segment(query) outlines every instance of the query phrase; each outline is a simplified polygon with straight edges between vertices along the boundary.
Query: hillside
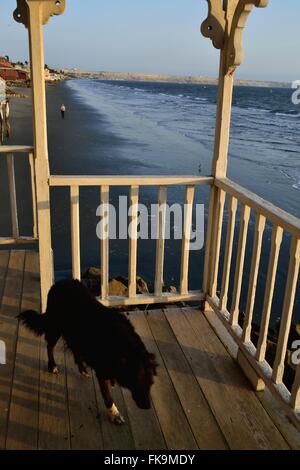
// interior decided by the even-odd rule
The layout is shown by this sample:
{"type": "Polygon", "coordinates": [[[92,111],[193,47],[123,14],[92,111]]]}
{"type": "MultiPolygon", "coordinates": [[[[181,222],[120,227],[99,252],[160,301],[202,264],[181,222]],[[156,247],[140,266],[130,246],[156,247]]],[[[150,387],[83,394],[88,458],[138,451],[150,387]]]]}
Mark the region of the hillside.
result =
{"type": "MultiPolygon", "coordinates": [[[[186,83],[216,85],[217,83],[217,79],[204,76],[180,76],[174,75],[152,74],[133,73],[97,71],[84,71],[77,69],[66,69],[59,71],[68,77],[73,78],[88,78],[104,80],[140,81],[176,83],[186,83]]],[[[234,84],[241,86],[270,87],[281,87],[289,88],[291,84],[280,82],[264,81],[242,80],[237,79],[234,84]]]]}

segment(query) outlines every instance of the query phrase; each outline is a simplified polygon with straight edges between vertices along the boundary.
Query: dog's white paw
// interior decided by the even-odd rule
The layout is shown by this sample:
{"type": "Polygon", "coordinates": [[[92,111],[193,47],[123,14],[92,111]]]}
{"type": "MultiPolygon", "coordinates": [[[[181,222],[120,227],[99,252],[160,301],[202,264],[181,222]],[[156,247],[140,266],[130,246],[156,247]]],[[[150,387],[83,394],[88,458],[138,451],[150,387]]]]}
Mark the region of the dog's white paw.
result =
{"type": "Polygon", "coordinates": [[[48,368],[48,372],[55,375],[59,375],[60,372],[58,367],[56,366],[52,368],[48,368]]]}
{"type": "Polygon", "coordinates": [[[114,424],[121,425],[125,423],[125,419],[124,418],[120,413],[114,403],[113,406],[108,410],[108,414],[110,421],[114,424]]]}
{"type": "Polygon", "coordinates": [[[125,423],[125,420],[123,416],[119,413],[118,415],[111,416],[111,421],[113,424],[122,425],[125,423]]]}
{"type": "Polygon", "coordinates": [[[85,379],[89,379],[91,377],[89,373],[85,371],[83,371],[80,373],[82,378],[85,379]]]}

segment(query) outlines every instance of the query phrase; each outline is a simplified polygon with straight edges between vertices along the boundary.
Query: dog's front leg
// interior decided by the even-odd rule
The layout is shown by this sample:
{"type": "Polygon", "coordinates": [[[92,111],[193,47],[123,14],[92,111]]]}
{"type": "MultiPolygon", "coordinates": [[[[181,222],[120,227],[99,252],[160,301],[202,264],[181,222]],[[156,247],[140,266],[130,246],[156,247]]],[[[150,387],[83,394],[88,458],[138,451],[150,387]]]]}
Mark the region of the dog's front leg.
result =
{"type": "Polygon", "coordinates": [[[108,415],[111,421],[116,424],[124,424],[125,422],[124,418],[123,417],[120,413],[113,401],[112,392],[111,382],[112,381],[103,379],[101,376],[96,373],[101,391],[104,401],[106,407],[108,411],[108,415]]]}
{"type": "Polygon", "coordinates": [[[59,374],[59,370],[56,364],[54,357],[54,349],[61,335],[58,331],[54,329],[51,329],[45,333],[45,339],[47,344],[48,362],[48,371],[51,373],[55,374],[59,374]]]}
{"type": "Polygon", "coordinates": [[[51,373],[55,374],[59,374],[59,370],[56,364],[54,357],[54,346],[52,346],[48,344],[47,346],[48,360],[48,371],[51,373]]]}

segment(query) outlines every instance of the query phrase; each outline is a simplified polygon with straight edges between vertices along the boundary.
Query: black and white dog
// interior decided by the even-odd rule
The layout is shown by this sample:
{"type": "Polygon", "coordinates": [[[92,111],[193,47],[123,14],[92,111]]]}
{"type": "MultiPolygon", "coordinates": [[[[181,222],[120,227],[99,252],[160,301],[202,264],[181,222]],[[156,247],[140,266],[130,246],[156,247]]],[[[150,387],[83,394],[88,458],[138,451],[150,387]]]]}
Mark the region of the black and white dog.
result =
{"type": "Polygon", "coordinates": [[[86,366],[95,370],[105,404],[112,422],[122,424],[124,420],[113,401],[111,390],[115,382],[131,391],[134,400],[139,408],[146,409],[151,408],[150,390],[157,367],[155,356],[147,351],[142,341],[127,318],[116,310],[102,306],[83,284],[76,280],[66,280],[57,283],[49,290],[46,313],[42,315],[32,311],[23,312],[18,317],[24,324],[38,336],[44,335],[47,343],[48,359],[48,370],[52,373],[58,373],[58,369],[54,359],[54,348],[61,336],[72,353],[81,375],[88,376],[86,366]]]}

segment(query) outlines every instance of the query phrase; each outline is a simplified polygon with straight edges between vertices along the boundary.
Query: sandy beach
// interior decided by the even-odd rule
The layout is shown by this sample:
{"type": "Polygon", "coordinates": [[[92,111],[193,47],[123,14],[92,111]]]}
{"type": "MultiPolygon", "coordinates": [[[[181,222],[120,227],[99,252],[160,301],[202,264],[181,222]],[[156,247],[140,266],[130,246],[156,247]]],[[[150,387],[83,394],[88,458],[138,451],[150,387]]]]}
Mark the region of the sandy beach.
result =
{"type": "MultiPolygon", "coordinates": [[[[174,157],[174,151],[169,152],[168,140],[161,150],[162,154],[158,166],[150,157],[152,151],[151,142],[153,138],[149,132],[148,143],[140,144],[134,141],[135,136],[128,133],[128,139],[111,132],[109,121],[90,107],[83,104],[65,84],[63,83],[47,87],[47,104],[50,170],[52,174],[170,174],[174,157]],[[60,115],[60,107],[63,102],[66,107],[66,115],[63,121],[60,115]]],[[[69,233],[70,228],[69,195],[65,188],[51,189],[52,229],[53,248],[55,253],[55,265],[58,277],[70,274],[70,255],[69,233]]],[[[82,245],[83,270],[92,265],[99,265],[99,241],[96,236],[95,228],[99,220],[96,216],[96,210],[99,204],[99,191],[95,188],[82,188],[81,193],[81,227],[82,237],[85,241],[82,245]]],[[[25,89],[27,99],[11,98],[11,111],[12,137],[7,144],[32,145],[30,89],[25,89]]],[[[29,174],[26,156],[18,155],[16,159],[16,175],[21,233],[30,234],[31,204],[29,189],[29,174]]],[[[111,241],[111,277],[127,273],[127,242],[111,241]],[[125,256],[120,257],[120,249],[125,256]]],[[[148,257],[149,250],[154,253],[155,241],[142,241],[139,251],[139,260],[144,269],[143,274],[151,283],[154,270],[154,257],[148,257]]],[[[4,207],[9,208],[5,162],[2,162],[0,198],[4,201],[4,207]]],[[[142,190],[144,201],[156,202],[156,188],[142,190]]],[[[180,249],[180,243],[176,240],[173,245],[166,248],[170,256],[180,249]]],[[[6,217],[1,219],[1,229],[10,225],[9,210],[6,210],[6,217]]],[[[170,284],[179,281],[171,275],[175,270],[170,265],[169,278],[170,284]]],[[[112,200],[117,201],[120,188],[111,191],[112,200]]],[[[182,167],[174,168],[174,173],[184,173],[184,161],[182,167]]],[[[177,151],[179,157],[182,149],[175,144],[172,149],[177,151]]],[[[176,199],[178,194],[171,189],[170,197],[176,199]]],[[[121,188],[121,194],[128,195],[128,188],[121,188]]],[[[163,137],[158,129],[160,135],[155,144],[161,147],[159,140],[163,137]]],[[[147,127],[140,130],[144,137],[148,130],[147,127]]],[[[199,253],[194,262],[199,263],[199,253]]],[[[179,260],[174,259],[174,263],[179,265],[179,260]]],[[[199,283],[200,279],[195,279],[195,285],[199,283]]],[[[183,199],[183,190],[179,198],[183,199]]]]}

